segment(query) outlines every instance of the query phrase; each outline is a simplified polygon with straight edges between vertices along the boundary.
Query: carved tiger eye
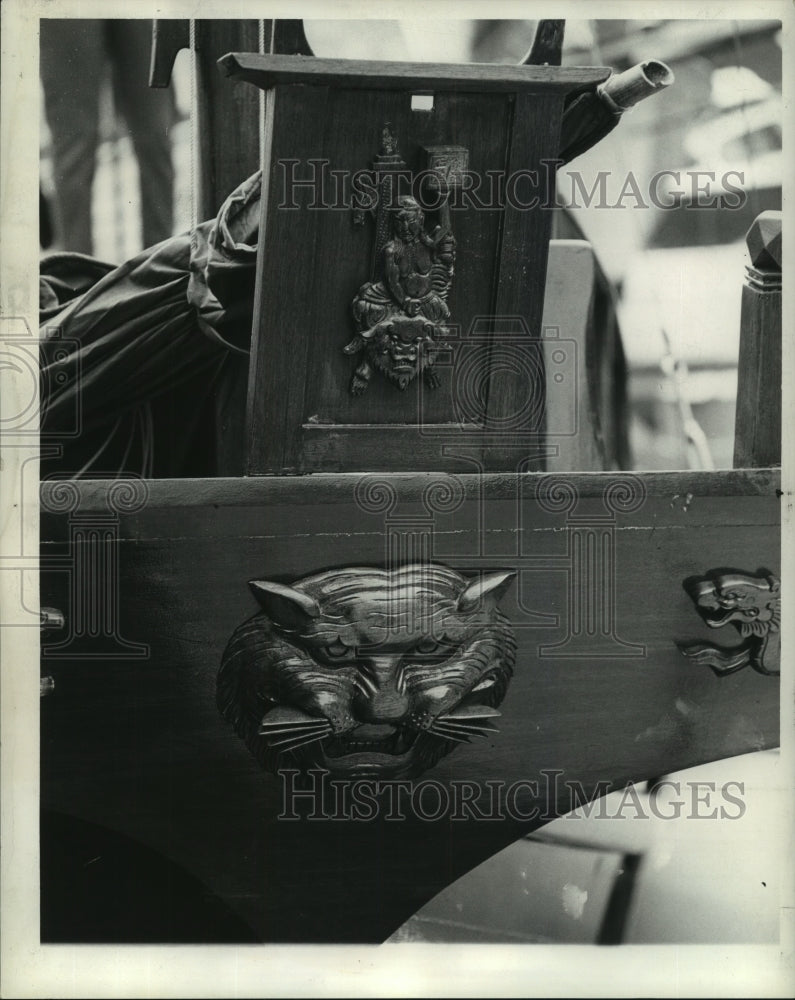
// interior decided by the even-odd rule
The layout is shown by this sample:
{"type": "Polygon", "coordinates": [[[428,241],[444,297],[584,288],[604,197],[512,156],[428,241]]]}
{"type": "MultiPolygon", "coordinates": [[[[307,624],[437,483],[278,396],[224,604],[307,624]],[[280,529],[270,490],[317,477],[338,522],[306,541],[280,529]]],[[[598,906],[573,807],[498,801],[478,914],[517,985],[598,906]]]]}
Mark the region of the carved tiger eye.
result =
{"type": "Polygon", "coordinates": [[[413,649],[416,654],[427,656],[436,654],[445,651],[449,648],[447,643],[437,641],[431,638],[425,638],[418,643],[413,649]]]}

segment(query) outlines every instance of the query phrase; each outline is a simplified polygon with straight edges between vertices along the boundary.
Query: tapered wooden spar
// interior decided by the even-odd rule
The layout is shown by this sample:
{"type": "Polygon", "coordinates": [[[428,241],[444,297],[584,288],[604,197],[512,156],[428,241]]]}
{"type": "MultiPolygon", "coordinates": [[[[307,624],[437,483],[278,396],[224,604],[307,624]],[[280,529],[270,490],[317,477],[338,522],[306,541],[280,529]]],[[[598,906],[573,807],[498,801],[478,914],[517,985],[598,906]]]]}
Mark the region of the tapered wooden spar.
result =
{"type": "Polygon", "coordinates": [[[297,84],[360,89],[422,91],[455,87],[455,91],[488,92],[541,92],[549,90],[574,92],[600,84],[610,76],[610,68],[590,67],[507,66],[487,64],[443,64],[329,59],[247,53],[230,53],[219,59],[219,65],[228,76],[244,79],[264,89],[281,84],[297,84]]]}

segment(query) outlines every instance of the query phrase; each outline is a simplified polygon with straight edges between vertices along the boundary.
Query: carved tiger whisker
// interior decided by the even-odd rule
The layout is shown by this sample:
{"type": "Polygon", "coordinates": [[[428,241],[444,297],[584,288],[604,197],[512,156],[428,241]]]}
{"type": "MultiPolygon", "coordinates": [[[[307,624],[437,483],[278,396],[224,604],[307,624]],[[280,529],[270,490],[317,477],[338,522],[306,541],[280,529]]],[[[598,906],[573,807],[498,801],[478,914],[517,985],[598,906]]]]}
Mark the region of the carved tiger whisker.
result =
{"type": "MultiPolygon", "coordinates": [[[[438,717],[441,719],[454,719],[457,721],[464,721],[470,719],[479,719],[500,717],[501,713],[495,708],[479,704],[477,705],[465,705],[449,713],[443,714],[438,717]]],[[[478,690],[481,686],[479,685],[473,690],[478,690]]]]}
{"type": "Polygon", "coordinates": [[[292,730],[306,728],[312,728],[321,725],[325,725],[328,720],[321,718],[313,718],[306,721],[287,721],[279,719],[268,719],[267,715],[263,721],[263,727],[268,728],[282,728],[292,730]]]}
{"type": "Polygon", "coordinates": [[[437,723],[433,726],[434,731],[440,731],[486,738],[489,733],[494,733],[499,732],[495,727],[487,730],[471,727],[464,727],[454,726],[444,723],[437,723]]]}
{"type": "Polygon", "coordinates": [[[299,748],[324,739],[330,735],[330,731],[325,731],[321,733],[288,739],[269,741],[271,748],[277,748],[281,752],[296,750],[299,748]]]}
{"type": "Polygon", "coordinates": [[[327,723],[321,723],[315,726],[283,727],[278,726],[272,727],[264,725],[260,728],[259,732],[261,735],[270,736],[289,735],[296,736],[308,734],[320,731],[330,731],[331,726],[327,723]]]}
{"type": "Polygon", "coordinates": [[[431,727],[430,732],[440,737],[441,739],[448,740],[460,743],[469,743],[470,741],[469,736],[451,733],[442,732],[435,727],[431,727]]]}
{"type": "Polygon", "coordinates": [[[467,725],[455,724],[443,721],[439,721],[436,726],[441,726],[448,730],[451,730],[479,735],[487,733],[495,733],[500,731],[495,726],[486,724],[482,725],[467,725]]]}

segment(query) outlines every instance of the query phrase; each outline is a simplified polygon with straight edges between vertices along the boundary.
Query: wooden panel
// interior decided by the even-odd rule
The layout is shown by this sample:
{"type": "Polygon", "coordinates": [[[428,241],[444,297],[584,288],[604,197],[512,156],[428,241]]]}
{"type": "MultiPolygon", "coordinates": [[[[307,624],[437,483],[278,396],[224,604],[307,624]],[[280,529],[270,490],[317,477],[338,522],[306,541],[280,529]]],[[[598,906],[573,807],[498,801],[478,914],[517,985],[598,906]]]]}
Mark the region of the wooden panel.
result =
{"type": "MultiPolygon", "coordinates": [[[[232,907],[263,941],[381,941],[450,881],[544,820],[440,821],[291,821],[279,818],[283,790],[277,777],[263,774],[215,707],[215,678],[223,649],[235,627],[257,610],[246,583],[253,577],[289,581],[325,568],[384,564],[389,521],[355,500],[358,475],[246,480],[152,481],[138,510],[108,515],[107,483],[78,483],[79,509],[71,514],[47,511],[70,497],[54,483],[43,486],[41,604],[66,609],[68,628],[77,625],[68,595],[76,557],[89,543],[67,544],[74,525],[95,522],[111,533],[98,546],[106,567],[117,550],[120,570],[116,635],[149,646],[149,656],[115,660],[87,630],[75,639],[70,660],[44,654],[44,671],[55,679],[55,692],[42,702],[42,806],[121,832],[183,866],[232,907]],[[92,660],[96,644],[107,653],[92,660]]],[[[433,559],[468,573],[487,568],[517,570],[517,582],[502,603],[519,640],[515,672],[500,710],[499,733],[482,742],[459,747],[424,775],[451,789],[453,781],[505,782],[540,780],[542,769],[562,772],[553,800],[527,790],[519,797],[522,811],[536,804],[550,816],[570,803],[563,780],[579,780],[586,790],[607,779],[615,785],[778,744],[778,682],[749,668],[724,678],[680,655],[676,641],[716,639],[697,615],[682,581],[718,567],[780,572],[778,474],[760,472],[648,474],[637,480],[600,474],[552,478],[559,486],[569,480],[581,495],[577,514],[588,520],[604,514],[604,492],[617,478],[646,500],[615,518],[615,636],[622,641],[563,656],[553,648],[567,638],[570,569],[566,515],[543,509],[536,497],[540,476],[460,476],[463,504],[433,515],[433,559]]],[[[380,477],[395,489],[395,516],[427,516],[426,488],[446,478],[431,474],[380,477]]]]}
{"type": "Polygon", "coordinates": [[[599,379],[589,378],[590,369],[599,363],[597,336],[589,337],[594,325],[594,304],[596,289],[595,259],[591,246],[583,240],[552,240],[550,249],[542,326],[546,395],[546,440],[556,446],[556,453],[546,458],[547,471],[596,471],[605,468],[605,451],[601,436],[601,408],[598,393],[599,379]]]}
{"type": "MultiPolygon", "coordinates": [[[[556,69],[527,67],[545,81],[538,93],[465,93],[435,88],[433,112],[411,111],[411,96],[419,87],[390,67],[384,88],[355,90],[348,86],[319,86],[324,77],[311,71],[314,87],[278,85],[268,92],[271,136],[266,172],[249,396],[249,474],[331,471],[460,468],[447,451],[466,446],[477,468],[508,469],[527,456],[528,435],[543,456],[544,406],[543,352],[538,341],[552,212],[545,208],[555,176],[541,166],[557,154],[563,100],[574,78],[555,79],[556,69]],[[401,392],[377,375],[364,395],[352,397],[348,390],[355,363],[342,350],[354,331],[350,304],[361,285],[370,278],[373,232],[353,226],[349,190],[341,180],[371,166],[384,122],[392,122],[401,156],[412,173],[424,170],[423,147],[453,142],[469,150],[469,169],[483,179],[491,171],[511,187],[485,211],[470,205],[452,213],[458,251],[451,293],[451,352],[439,365],[442,385],[431,392],[417,379],[401,392]],[[515,355],[520,371],[506,377],[496,353],[515,355]],[[405,429],[400,449],[393,449],[391,427],[405,429]],[[469,440],[458,433],[462,426],[488,431],[469,440]],[[505,179],[524,174],[523,190],[505,179]],[[536,208],[526,207],[529,192],[540,201],[536,208]],[[513,412],[521,412],[522,426],[512,424],[513,412]],[[401,453],[412,455],[412,465],[405,465],[401,453]]],[[[262,65],[282,67],[277,57],[268,57],[262,65]]],[[[528,468],[543,468],[543,459],[531,458],[528,468]]],[[[354,64],[348,81],[366,72],[354,64]]]]}
{"type": "MultiPolygon", "coordinates": [[[[552,213],[546,206],[554,202],[554,170],[546,176],[541,163],[557,156],[564,94],[555,94],[537,98],[517,93],[506,173],[508,178],[516,177],[529,167],[538,172],[538,179],[531,189],[532,195],[540,200],[540,206],[529,210],[520,207],[529,203],[526,195],[514,194],[520,204],[505,212],[493,309],[492,351],[484,377],[488,403],[487,430],[499,431],[498,438],[483,449],[481,459],[484,469],[495,471],[516,466],[516,457],[511,462],[511,448],[504,445],[507,434],[512,444],[515,436],[523,431],[542,439],[546,428],[544,356],[540,333],[552,213]],[[518,318],[524,321],[520,338],[525,344],[508,343],[503,329],[518,318]],[[523,374],[517,378],[516,368],[523,374]]],[[[525,463],[526,470],[544,470],[544,457],[525,463]]]]}
{"type": "MultiPolygon", "coordinates": [[[[315,424],[414,424],[420,419],[430,425],[452,421],[455,386],[452,369],[441,366],[442,386],[429,392],[415,380],[404,392],[375,378],[368,392],[355,398],[348,390],[355,362],[341,351],[355,329],[350,305],[361,284],[370,279],[369,264],[375,229],[369,222],[360,229],[352,226],[349,212],[336,210],[320,223],[315,212],[318,269],[311,293],[318,302],[306,380],[307,390],[305,414],[315,424]]],[[[343,91],[330,91],[328,111],[329,131],[324,148],[332,163],[354,171],[368,168],[378,148],[381,121],[402,122],[398,132],[400,153],[413,172],[424,169],[422,147],[447,140],[468,148],[470,169],[484,176],[487,169],[503,172],[511,109],[504,95],[464,95],[448,92],[435,93],[433,113],[411,112],[409,93],[387,103],[383,92],[365,96],[343,91]],[[333,124],[342,117],[355,123],[355,149],[351,144],[350,130],[337,130],[333,124]]],[[[458,337],[465,337],[471,318],[490,312],[504,211],[496,207],[486,211],[464,207],[451,213],[458,252],[449,301],[452,325],[463,327],[458,337]]]]}
{"type": "MultiPolygon", "coordinates": [[[[410,169],[423,169],[421,146],[453,137],[469,149],[472,170],[504,170],[510,106],[504,95],[436,94],[433,115],[410,112],[411,93],[322,89],[278,88],[272,148],[283,152],[272,161],[262,254],[250,392],[253,411],[249,431],[251,473],[399,467],[404,446],[393,449],[389,432],[382,439],[371,425],[400,427],[406,433],[406,425],[449,426],[455,420],[454,397],[457,388],[453,371],[443,371],[441,388],[431,393],[417,380],[403,392],[377,378],[365,395],[353,398],[348,389],[355,364],[342,350],[354,331],[350,304],[359,287],[370,277],[373,227],[355,228],[345,200],[326,211],[316,203],[317,190],[292,186],[282,160],[297,160],[295,177],[305,179],[310,161],[328,159],[330,169],[351,173],[368,169],[377,151],[381,127],[386,120],[396,123],[400,151],[410,169]],[[339,438],[353,439],[338,447],[339,438]],[[269,247],[285,248],[272,254],[269,247]]],[[[490,314],[503,210],[454,212],[454,226],[459,250],[450,303],[453,322],[465,331],[474,316],[490,314]]],[[[438,467],[441,463],[438,439],[413,436],[413,464],[404,468],[438,467]]]]}
{"type": "MultiPolygon", "coordinates": [[[[332,122],[326,111],[330,93],[324,88],[314,89],[305,101],[298,91],[280,88],[268,98],[272,103],[266,123],[272,157],[263,167],[264,177],[249,385],[248,472],[297,471],[300,425],[304,408],[305,381],[301,374],[306,373],[317,313],[328,304],[319,302],[313,287],[318,270],[315,255],[319,217],[328,213],[280,208],[284,193],[281,159],[298,159],[302,168],[310,158],[324,157],[323,135],[332,122]]],[[[309,205],[312,192],[302,191],[302,202],[309,205]]]]}

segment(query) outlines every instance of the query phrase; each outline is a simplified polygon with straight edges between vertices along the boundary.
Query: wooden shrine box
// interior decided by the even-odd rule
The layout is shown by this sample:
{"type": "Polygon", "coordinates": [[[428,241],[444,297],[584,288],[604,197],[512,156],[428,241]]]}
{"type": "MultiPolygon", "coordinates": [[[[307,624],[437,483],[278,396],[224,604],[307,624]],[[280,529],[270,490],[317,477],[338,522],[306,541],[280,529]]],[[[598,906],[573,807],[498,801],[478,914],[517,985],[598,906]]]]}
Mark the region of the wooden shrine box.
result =
{"type": "MultiPolygon", "coordinates": [[[[575,377],[562,329],[559,346],[543,343],[541,324],[550,212],[504,208],[449,211],[456,257],[439,241],[404,272],[426,303],[401,311],[385,303],[385,258],[404,255],[392,218],[354,205],[312,211],[313,188],[294,190],[297,208],[282,208],[284,163],[328,159],[331,170],[357,171],[398,156],[414,177],[447,150],[473,170],[511,173],[555,160],[563,101],[579,88],[594,88],[608,71],[538,67],[411,66],[235,54],[225,68],[267,88],[265,191],[249,401],[248,479],[52,482],[42,486],[41,605],[63,611],[66,625],[45,635],[42,667],[55,685],[42,703],[42,808],[71,830],[72,851],[42,853],[42,938],[46,941],[198,941],[381,942],[442,888],[499,849],[598,791],[778,743],[779,473],[772,469],[718,473],[546,472],[558,435],[575,434],[559,404],[545,406],[545,390],[575,377]],[[343,351],[386,321],[399,327],[424,315],[436,350],[447,327],[451,361],[438,360],[440,386],[429,392],[422,371],[402,388],[374,365],[361,395],[349,391],[364,350],[343,351]],[[150,886],[135,852],[148,851],[166,871],[150,886]],[[439,284],[423,284],[426,266],[448,268],[439,284]],[[412,109],[412,95],[433,96],[433,111],[412,109]],[[90,899],[91,922],[73,901],[90,899]],[[742,631],[745,612],[760,624],[742,631]]],[[[429,211],[424,230],[429,240],[448,220],[429,211]]]]}
{"type": "MultiPolygon", "coordinates": [[[[544,468],[543,460],[527,454],[545,443],[544,366],[539,343],[557,158],[564,100],[607,79],[608,69],[513,66],[377,63],[297,57],[230,54],[221,61],[227,73],[266,89],[266,145],[256,315],[249,381],[248,474],[299,474],[330,471],[474,470],[504,470],[530,458],[530,468],[544,468]],[[437,358],[440,385],[432,390],[418,377],[401,392],[377,372],[361,396],[348,390],[355,364],[343,350],[355,334],[351,304],[363,284],[383,280],[383,243],[390,238],[390,204],[404,192],[427,206],[440,205],[445,197],[433,183],[437,171],[447,179],[455,261],[446,301],[450,313],[437,340],[449,345],[437,358]],[[357,207],[355,180],[374,168],[395,187],[390,191],[378,183],[372,224],[357,207]]],[[[426,234],[445,216],[429,210],[426,234]]]]}

